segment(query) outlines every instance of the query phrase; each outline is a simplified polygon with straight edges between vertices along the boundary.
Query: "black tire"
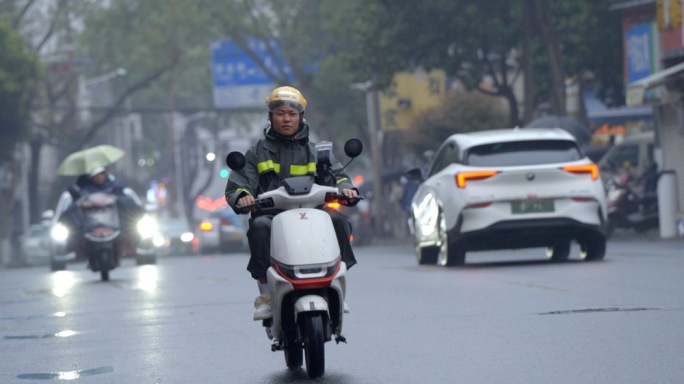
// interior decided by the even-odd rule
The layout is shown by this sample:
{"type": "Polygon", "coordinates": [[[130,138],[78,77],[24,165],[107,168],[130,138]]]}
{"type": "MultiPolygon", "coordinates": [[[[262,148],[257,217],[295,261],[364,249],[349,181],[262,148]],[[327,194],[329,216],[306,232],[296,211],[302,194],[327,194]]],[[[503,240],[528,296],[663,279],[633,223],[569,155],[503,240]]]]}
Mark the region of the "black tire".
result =
{"type": "Polygon", "coordinates": [[[154,255],[147,255],[139,256],[141,255],[136,256],[136,263],[138,266],[143,265],[152,265],[156,264],[156,255],[152,254],[154,255]]]}
{"type": "Polygon", "coordinates": [[[435,265],[436,263],[439,252],[439,248],[435,247],[421,247],[416,244],[416,254],[417,260],[419,265],[435,265]]]}
{"type": "Polygon", "coordinates": [[[60,262],[52,260],[50,262],[50,270],[53,272],[66,270],[66,263],[64,262],[60,262]]]}
{"type": "Polygon", "coordinates": [[[104,281],[109,281],[109,270],[102,270],[101,272],[100,270],[101,280],[104,281]]]}
{"type": "Polygon", "coordinates": [[[603,259],[605,255],[606,249],[606,238],[601,235],[596,235],[585,239],[580,242],[581,254],[581,258],[586,261],[598,261],[603,259]]]}
{"type": "Polygon", "coordinates": [[[325,368],[325,352],[324,348],[325,338],[325,331],[323,319],[323,314],[317,314],[305,315],[302,320],[304,351],[306,362],[306,368],[308,376],[313,379],[320,377],[324,374],[325,368]]]}
{"type": "Polygon", "coordinates": [[[556,243],[552,246],[547,248],[547,255],[551,261],[556,262],[560,262],[565,261],[569,258],[571,246],[570,241],[561,241],[556,243]]]}
{"type": "MultiPolygon", "coordinates": [[[[439,252],[439,248],[433,246],[423,247],[419,246],[418,229],[414,227],[414,231],[413,232],[415,235],[414,241],[415,245],[415,252],[418,264],[421,265],[436,265],[437,259],[439,252]]],[[[414,216],[413,220],[414,226],[417,221],[414,216]]]]}
{"type": "Polygon", "coordinates": [[[464,244],[451,241],[449,236],[445,218],[443,213],[440,209],[438,220],[439,225],[438,230],[441,245],[438,249],[437,264],[443,266],[457,266],[465,264],[466,250],[464,244]]]}
{"type": "Polygon", "coordinates": [[[303,349],[299,346],[289,343],[291,344],[287,345],[284,351],[286,366],[291,370],[296,370],[302,367],[303,361],[303,349]]]}

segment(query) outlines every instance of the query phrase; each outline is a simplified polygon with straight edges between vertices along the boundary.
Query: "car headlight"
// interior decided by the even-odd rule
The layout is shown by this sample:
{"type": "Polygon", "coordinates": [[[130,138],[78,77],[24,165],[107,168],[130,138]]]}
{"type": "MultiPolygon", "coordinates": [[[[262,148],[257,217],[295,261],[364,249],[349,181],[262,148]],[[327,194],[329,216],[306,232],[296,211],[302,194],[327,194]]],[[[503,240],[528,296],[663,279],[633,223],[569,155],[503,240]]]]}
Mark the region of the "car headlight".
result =
{"type": "Polygon", "coordinates": [[[54,241],[61,243],[66,242],[67,239],[69,235],[69,231],[67,227],[61,223],[57,223],[52,227],[51,232],[51,236],[54,241]]]}
{"type": "Polygon", "coordinates": [[[185,243],[190,242],[194,239],[194,234],[191,232],[185,232],[181,234],[180,239],[181,241],[185,243]]]}
{"type": "Polygon", "coordinates": [[[163,235],[158,234],[153,237],[153,245],[158,248],[164,246],[166,242],[166,240],[163,235]]]}
{"type": "Polygon", "coordinates": [[[156,221],[152,216],[144,215],[139,221],[137,225],[137,229],[139,234],[142,238],[152,238],[158,234],[158,226],[156,221]]]}

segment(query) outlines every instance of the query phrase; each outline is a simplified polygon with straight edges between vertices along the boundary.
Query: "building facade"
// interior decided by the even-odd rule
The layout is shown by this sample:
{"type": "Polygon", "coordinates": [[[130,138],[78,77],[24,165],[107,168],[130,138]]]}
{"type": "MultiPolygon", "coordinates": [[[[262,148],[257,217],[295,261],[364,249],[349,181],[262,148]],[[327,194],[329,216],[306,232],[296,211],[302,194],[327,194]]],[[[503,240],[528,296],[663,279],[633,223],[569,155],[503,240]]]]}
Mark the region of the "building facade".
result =
{"type": "Polygon", "coordinates": [[[684,205],[684,26],[682,22],[682,11],[684,7],[684,0],[635,0],[613,5],[612,10],[622,12],[623,26],[624,73],[627,90],[627,105],[651,105],[654,112],[657,150],[656,157],[660,171],[666,171],[667,178],[662,178],[659,187],[659,197],[674,195],[672,202],[661,200],[661,237],[666,238],[681,235],[684,205]]]}

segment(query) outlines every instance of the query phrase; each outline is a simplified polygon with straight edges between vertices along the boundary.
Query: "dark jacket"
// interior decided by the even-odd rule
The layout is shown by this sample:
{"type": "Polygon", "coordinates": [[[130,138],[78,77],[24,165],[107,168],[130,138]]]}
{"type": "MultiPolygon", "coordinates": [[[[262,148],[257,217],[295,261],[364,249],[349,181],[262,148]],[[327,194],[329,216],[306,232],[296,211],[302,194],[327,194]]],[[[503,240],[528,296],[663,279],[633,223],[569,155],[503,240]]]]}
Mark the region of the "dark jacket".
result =
{"type": "Polygon", "coordinates": [[[70,188],[70,192],[74,198],[74,200],[81,196],[97,192],[103,192],[113,194],[118,196],[123,194],[124,184],[116,180],[111,174],[107,174],[107,177],[104,183],[100,184],[95,183],[88,175],[82,175],[78,177],[74,185],[70,188]],[[74,196],[74,192],[78,194],[78,196],[74,196]]]}
{"type": "MultiPolygon", "coordinates": [[[[291,137],[285,137],[278,134],[269,126],[264,129],[264,138],[259,140],[253,147],[246,152],[246,164],[241,172],[231,172],[225,191],[225,196],[228,203],[234,210],[238,199],[246,195],[257,197],[261,193],[276,189],[282,185],[282,179],[293,176],[314,175],[316,171],[316,163],[315,144],[309,140],[309,124],[304,120],[302,126],[296,134],[291,137]]],[[[341,163],[333,158],[331,162],[332,170],[336,177],[338,189],[350,189],[354,187],[349,177],[343,170],[341,163]]]]}

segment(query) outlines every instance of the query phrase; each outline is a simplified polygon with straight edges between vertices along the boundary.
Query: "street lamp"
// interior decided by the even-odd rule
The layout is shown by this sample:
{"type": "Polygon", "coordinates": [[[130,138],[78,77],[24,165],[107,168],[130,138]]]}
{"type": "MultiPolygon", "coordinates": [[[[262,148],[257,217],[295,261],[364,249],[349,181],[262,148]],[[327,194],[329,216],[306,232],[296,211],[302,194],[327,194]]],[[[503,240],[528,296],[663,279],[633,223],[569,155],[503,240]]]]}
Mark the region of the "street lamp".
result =
{"type": "Polygon", "coordinates": [[[84,79],[84,84],[87,88],[96,84],[105,82],[117,77],[122,76],[127,76],[127,70],[123,68],[116,68],[116,69],[101,75],[88,79],[84,79]]]}
{"type": "Polygon", "coordinates": [[[79,77],[79,82],[78,86],[79,90],[78,97],[79,102],[78,105],[81,109],[80,114],[80,120],[83,126],[84,124],[90,121],[90,108],[92,104],[92,93],[91,89],[99,84],[105,83],[115,78],[127,75],[127,70],[120,67],[104,74],[87,79],[82,76],[79,77]]]}

